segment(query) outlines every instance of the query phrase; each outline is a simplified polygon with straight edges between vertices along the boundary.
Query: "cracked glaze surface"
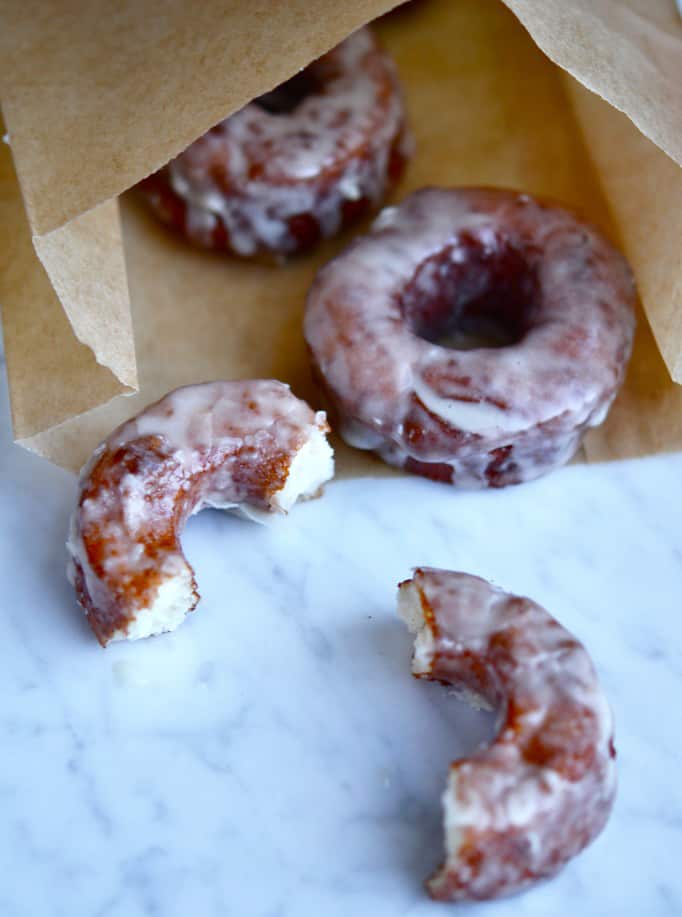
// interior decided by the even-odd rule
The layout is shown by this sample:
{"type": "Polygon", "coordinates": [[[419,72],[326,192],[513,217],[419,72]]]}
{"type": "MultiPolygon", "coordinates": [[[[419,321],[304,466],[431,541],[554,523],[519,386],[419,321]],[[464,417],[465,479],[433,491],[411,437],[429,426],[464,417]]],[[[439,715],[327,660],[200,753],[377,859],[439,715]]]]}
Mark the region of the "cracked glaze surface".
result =
{"type": "Polygon", "coordinates": [[[284,384],[270,379],[240,382],[213,382],[179,388],[116,429],[97,449],[81,473],[78,504],[72,518],[68,547],[71,557],[70,576],[96,636],[102,644],[127,635],[138,616],[147,616],[164,586],[174,582],[175,600],[191,611],[199,599],[194,578],[180,546],[180,534],[188,516],[208,506],[263,514],[290,508],[279,504],[296,456],[316,431],[324,434],[328,429],[323,411],[316,414],[284,384]]]}
{"type": "Polygon", "coordinates": [[[412,147],[406,128],[402,97],[393,62],[378,46],[369,28],[361,29],[280,87],[252,102],[207,132],[163,169],[140,184],[141,190],[159,217],[201,246],[229,250],[244,257],[268,253],[290,255],[312,248],[319,239],[330,237],[380,203],[390,186],[399,178],[412,147]]]}
{"type": "Polygon", "coordinates": [[[359,239],[319,271],[308,298],[304,329],[315,372],[337,417],[335,426],[353,447],[376,450],[386,462],[463,488],[503,486],[530,480],[570,460],[587,429],[603,421],[623,379],[634,335],[634,283],[625,259],[597,232],[566,211],[516,192],[493,189],[446,189],[424,188],[379,215],[371,233],[359,239]],[[501,347],[484,346],[461,350],[439,345],[438,338],[460,324],[492,319],[501,322],[512,341],[501,347]]]}
{"type": "Polygon", "coordinates": [[[553,874],[599,835],[611,812],[616,786],[612,715],[587,651],[558,621],[530,599],[507,594],[477,576],[419,567],[412,578],[400,584],[400,599],[408,621],[410,629],[417,632],[412,672],[417,676],[450,685],[482,705],[489,705],[499,711],[497,735],[490,745],[452,764],[443,798],[447,859],[426,885],[434,898],[445,900],[485,899],[513,893],[553,874]]]}

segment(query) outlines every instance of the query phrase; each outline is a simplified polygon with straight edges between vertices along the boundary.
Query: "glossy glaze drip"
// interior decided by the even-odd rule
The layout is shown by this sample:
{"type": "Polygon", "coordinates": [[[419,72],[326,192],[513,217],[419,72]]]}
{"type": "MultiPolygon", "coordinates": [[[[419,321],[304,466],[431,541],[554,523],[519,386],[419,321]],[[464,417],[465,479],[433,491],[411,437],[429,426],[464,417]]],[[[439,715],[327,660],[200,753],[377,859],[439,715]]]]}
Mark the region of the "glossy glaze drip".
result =
{"type": "Polygon", "coordinates": [[[72,561],[71,576],[95,632],[103,644],[124,635],[138,614],[150,609],[163,585],[175,579],[198,599],[191,570],[182,553],[179,537],[186,518],[206,506],[240,510],[251,517],[286,510],[299,495],[310,496],[333,474],[331,450],[323,439],[328,429],[324,412],[314,413],[306,403],[296,398],[286,385],[276,381],[260,380],[245,382],[217,382],[179,388],[117,429],[99,446],[81,474],[78,505],[72,520],[68,546],[72,561]]]}
{"type": "Polygon", "coordinates": [[[354,447],[375,449],[387,462],[461,486],[501,486],[531,479],[567,461],[576,450],[586,429],[602,421],[621,383],[632,346],[635,290],[626,261],[602,236],[568,212],[517,193],[492,189],[423,189],[379,215],[370,234],[358,240],[319,272],[308,298],[304,329],[316,372],[339,418],[340,432],[354,447]],[[500,313],[513,332],[508,346],[454,350],[427,339],[447,325],[447,298],[454,299],[453,310],[500,313]]]}

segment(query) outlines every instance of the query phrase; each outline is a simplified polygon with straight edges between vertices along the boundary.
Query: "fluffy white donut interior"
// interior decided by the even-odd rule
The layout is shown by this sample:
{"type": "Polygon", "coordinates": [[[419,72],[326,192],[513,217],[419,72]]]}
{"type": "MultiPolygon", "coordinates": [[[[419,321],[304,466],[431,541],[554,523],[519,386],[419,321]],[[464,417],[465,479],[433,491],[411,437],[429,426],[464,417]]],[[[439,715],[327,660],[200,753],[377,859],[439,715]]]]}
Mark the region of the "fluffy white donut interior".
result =
{"type": "Polygon", "coordinates": [[[117,630],[110,639],[111,641],[126,640],[136,640],[172,631],[180,625],[195,602],[195,598],[193,578],[189,569],[184,564],[182,569],[172,574],[162,582],[157,591],[152,605],[138,610],[126,630],[117,630]]]}
{"type": "MultiPolygon", "coordinates": [[[[293,458],[286,481],[283,487],[272,496],[272,507],[286,514],[298,499],[313,497],[318,493],[323,484],[332,478],[334,473],[333,450],[327,441],[324,429],[319,426],[314,426],[310,435],[293,458]]],[[[320,422],[324,422],[324,413],[315,418],[320,422]]]]}
{"type": "Polygon", "coordinates": [[[425,621],[420,593],[414,582],[410,580],[400,584],[398,596],[398,614],[406,624],[410,632],[415,635],[412,663],[412,670],[415,675],[427,674],[430,670],[434,649],[434,636],[430,628],[425,621]]]}

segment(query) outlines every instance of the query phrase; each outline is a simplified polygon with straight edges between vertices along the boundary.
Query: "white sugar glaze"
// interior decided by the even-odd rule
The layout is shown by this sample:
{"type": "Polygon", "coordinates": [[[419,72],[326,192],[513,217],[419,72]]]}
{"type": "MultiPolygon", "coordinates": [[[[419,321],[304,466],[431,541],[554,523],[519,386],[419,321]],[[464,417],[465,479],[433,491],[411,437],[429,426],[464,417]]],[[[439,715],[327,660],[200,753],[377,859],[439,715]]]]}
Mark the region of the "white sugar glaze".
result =
{"type": "Polygon", "coordinates": [[[554,618],[531,600],[508,595],[476,576],[420,567],[399,589],[399,612],[416,637],[412,671],[419,677],[434,679],[483,697],[501,710],[499,734],[487,748],[452,764],[443,799],[447,859],[427,884],[432,896],[446,900],[481,899],[511,893],[555,872],[601,831],[611,810],[616,782],[612,716],[587,652],[554,618]]]}
{"type": "MultiPolygon", "coordinates": [[[[371,32],[367,28],[357,31],[310,68],[321,75],[322,84],[288,113],[272,113],[253,101],[205,134],[168,165],[164,172],[173,191],[186,204],[185,231],[194,242],[209,247],[214,244],[214,232],[219,222],[226,228],[232,250],[247,257],[263,251],[285,253],[295,251],[299,243],[288,222],[298,215],[312,215],[323,238],[337,233],[344,218],[344,204],[365,198],[375,207],[383,199],[389,180],[389,158],[395,147],[406,159],[410,141],[405,132],[403,104],[393,62],[377,47],[371,32]]],[[[158,196],[150,192],[147,197],[163,218],[169,219],[158,196]]]]}
{"type": "Polygon", "coordinates": [[[338,415],[342,435],[355,447],[375,449],[386,461],[403,467],[411,462],[440,465],[454,485],[462,487],[495,486],[529,480],[568,460],[579,446],[584,430],[603,421],[622,381],[633,341],[635,289],[625,259],[598,233],[561,208],[536,202],[527,195],[494,189],[420,190],[378,216],[371,233],[355,242],[319,272],[308,297],[304,331],[317,373],[338,415]],[[419,294],[425,302],[437,296],[452,265],[465,267],[472,254],[493,264],[497,252],[511,248],[522,253],[527,272],[535,278],[538,291],[534,314],[520,340],[505,347],[452,350],[414,334],[403,312],[404,293],[418,274],[419,294]]]}
{"type": "Polygon", "coordinates": [[[324,412],[314,412],[282,383],[268,380],[208,383],[179,388],[117,429],[100,445],[81,473],[79,503],[72,517],[68,546],[71,559],[70,579],[77,584],[80,599],[101,642],[132,635],[145,636],[158,630],[139,622],[139,617],[167,619],[166,610],[155,606],[163,584],[176,579],[184,602],[181,616],[176,595],[169,596],[174,608],[171,618],[176,623],[196,602],[192,574],[179,545],[179,534],[186,518],[207,506],[236,510],[257,519],[274,512],[287,512],[299,497],[313,496],[333,474],[332,451],[324,437],[328,429],[324,412]]]}

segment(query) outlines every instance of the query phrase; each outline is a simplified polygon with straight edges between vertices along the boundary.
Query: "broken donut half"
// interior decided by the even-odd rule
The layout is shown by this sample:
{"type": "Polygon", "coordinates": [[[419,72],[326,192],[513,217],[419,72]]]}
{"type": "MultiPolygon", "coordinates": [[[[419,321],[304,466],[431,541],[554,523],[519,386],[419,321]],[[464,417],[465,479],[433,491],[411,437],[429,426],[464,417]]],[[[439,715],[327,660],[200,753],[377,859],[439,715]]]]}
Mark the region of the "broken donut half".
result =
{"type": "Polygon", "coordinates": [[[449,685],[478,706],[499,709],[499,728],[493,742],[467,758],[452,762],[443,799],[446,858],[425,885],[432,898],[453,901],[489,899],[519,891],[539,880],[551,876],[595,838],[604,827],[613,805],[616,783],[612,717],[589,656],[583,646],[546,611],[530,599],[510,595],[473,575],[418,567],[412,578],[399,585],[399,613],[415,636],[412,674],[449,685]]]}
{"type": "Polygon", "coordinates": [[[177,389],[118,428],[98,447],[81,473],[77,506],[72,518],[67,546],[70,556],[69,574],[94,633],[103,646],[114,640],[136,639],[175,629],[199,600],[193,571],[182,552],[180,537],[186,518],[206,507],[235,510],[254,518],[288,511],[298,499],[315,496],[334,473],[333,452],[325,437],[329,430],[324,412],[315,412],[303,401],[294,396],[287,385],[273,380],[209,382],[177,389]]]}

